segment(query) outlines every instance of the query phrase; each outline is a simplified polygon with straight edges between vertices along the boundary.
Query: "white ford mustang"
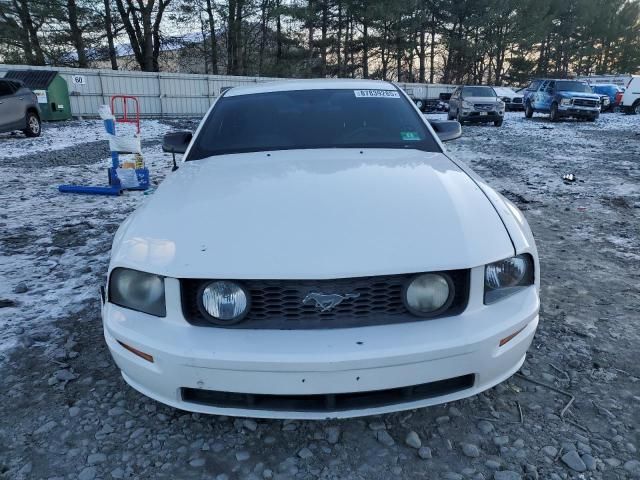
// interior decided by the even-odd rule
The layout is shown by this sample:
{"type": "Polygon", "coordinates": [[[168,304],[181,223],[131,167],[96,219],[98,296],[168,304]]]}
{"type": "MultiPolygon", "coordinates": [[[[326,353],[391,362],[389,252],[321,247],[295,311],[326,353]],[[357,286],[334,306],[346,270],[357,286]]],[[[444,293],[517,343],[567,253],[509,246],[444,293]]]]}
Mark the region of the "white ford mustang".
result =
{"type": "Polygon", "coordinates": [[[150,199],[124,222],[115,236],[102,309],[105,339],[125,381],[145,395],[183,410],[215,414],[286,418],[332,418],[376,414],[442,403],[474,395],[510,377],[521,367],[539,321],[539,266],[535,244],[525,218],[515,206],[491,189],[471,169],[447,155],[440,140],[460,136],[458,122],[428,123],[405,94],[391,83],[370,81],[318,80],[272,83],[229,89],[214,103],[195,133],[170,133],[165,139],[165,150],[185,153],[180,168],[169,176],[150,199]]]}

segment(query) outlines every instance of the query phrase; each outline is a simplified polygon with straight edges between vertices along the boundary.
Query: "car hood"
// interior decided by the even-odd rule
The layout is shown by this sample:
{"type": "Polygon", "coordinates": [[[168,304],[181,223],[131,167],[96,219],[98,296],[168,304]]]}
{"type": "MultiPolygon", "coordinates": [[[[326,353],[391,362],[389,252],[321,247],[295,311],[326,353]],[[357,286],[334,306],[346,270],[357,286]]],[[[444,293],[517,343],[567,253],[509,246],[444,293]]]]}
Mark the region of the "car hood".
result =
{"type": "Polygon", "coordinates": [[[572,98],[577,97],[598,100],[600,100],[601,95],[600,94],[590,93],[576,92],[572,91],[559,91],[558,94],[563,97],[572,98]]]}
{"type": "Polygon", "coordinates": [[[321,149],[226,155],[184,163],[166,179],[148,201],[129,217],[118,231],[114,240],[111,267],[123,266],[172,277],[193,278],[221,278],[322,279],[469,268],[514,255],[511,239],[494,207],[474,181],[443,154],[409,150],[369,149],[321,149]]]}
{"type": "Polygon", "coordinates": [[[496,104],[500,101],[500,99],[496,97],[463,97],[463,100],[466,101],[473,103],[496,104]]]}

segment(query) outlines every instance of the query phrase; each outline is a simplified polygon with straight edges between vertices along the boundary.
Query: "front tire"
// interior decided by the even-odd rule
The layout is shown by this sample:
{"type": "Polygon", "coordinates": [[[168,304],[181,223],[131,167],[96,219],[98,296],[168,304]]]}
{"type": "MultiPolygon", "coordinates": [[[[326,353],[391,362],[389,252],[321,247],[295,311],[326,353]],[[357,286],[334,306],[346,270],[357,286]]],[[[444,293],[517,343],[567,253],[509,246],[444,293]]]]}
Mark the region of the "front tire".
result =
{"type": "Polygon", "coordinates": [[[551,122],[559,122],[558,107],[557,103],[553,103],[551,107],[550,114],[549,118],[551,122]]]}
{"type": "Polygon", "coordinates": [[[640,100],[637,100],[634,104],[632,108],[632,114],[636,114],[640,115],[640,100]]]}
{"type": "Polygon", "coordinates": [[[26,118],[26,127],[23,131],[27,137],[36,137],[40,136],[41,132],[41,122],[37,114],[33,112],[28,112],[26,118]]]}
{"type": "Polygon", "coordinates": [[[532,107],[530,103],[529,102],[526,104],[525,111],[525,117],[529,119],[532,118],[534,112],[532,107]]]}
{"type": "Polygon", "coordinates": [[[422,112],[424,112],[425,108],[424,102],[421,100],[416,100],[416,102],[415,103],[417,108],[422,112]]]}
{"type": "Polygon", "coordinates": [[[494,126],[499,127],[501,127],[503,124],[503,119],[499,119],[499,120],[494,121],[494,126]]]}
{"type": "Polygon", "coordinates": [[[587,118],[587,121],[591,122],[595,122],[599,117],[600,114],[596,114],[587,118]]]}

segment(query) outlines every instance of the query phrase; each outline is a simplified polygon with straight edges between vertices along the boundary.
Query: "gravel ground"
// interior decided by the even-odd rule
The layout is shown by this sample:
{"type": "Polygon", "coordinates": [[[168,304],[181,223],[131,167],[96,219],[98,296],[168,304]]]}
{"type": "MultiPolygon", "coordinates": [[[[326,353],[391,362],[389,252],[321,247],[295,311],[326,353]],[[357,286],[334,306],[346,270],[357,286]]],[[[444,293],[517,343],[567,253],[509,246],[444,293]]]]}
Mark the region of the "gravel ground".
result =
{"type": "MultiPolygon", "coordinates": [[[[537,240],[542,264],[542,309],[539,329],[522,372],[484,394],[446,405],[377,417],[338,421],[259,421],[184,413],[158,404],[127,387],[111,359],[102,337],[97,288],[104,280],[112,236],[118,225],[146,196],[134,191],[117,198],[62,196],[52,186],[62,182],[103,183],[106,153],[105,144],[88,137],[30,155],[27,138],[0,136],[0,145],[11,143],[12,155],[0,159],[0,391],[0,479],[178,478],[183,479],[417,479],[640,479],[639,431],[640,421],[640,287],[640,117],[604,114],[596,124],[568,121],[553,125],[541,117],[526,122],[520,113],[509,114],[503,127],[464,126],[464,138],[449,144],[450,150],[525,211],[537,240]],[[576,182],[564,183],[563,174],[574,173],[576,182]],[[24,141],[25,156],[14,154],[24,141]]],[[[161,125],[153,125],[154,135],[145,140],[146,157],[156,182],[170,171],[170,157],[159,152],[161,125]]],[[[49,125],[44,135],[63,127],[49,125]]]]}

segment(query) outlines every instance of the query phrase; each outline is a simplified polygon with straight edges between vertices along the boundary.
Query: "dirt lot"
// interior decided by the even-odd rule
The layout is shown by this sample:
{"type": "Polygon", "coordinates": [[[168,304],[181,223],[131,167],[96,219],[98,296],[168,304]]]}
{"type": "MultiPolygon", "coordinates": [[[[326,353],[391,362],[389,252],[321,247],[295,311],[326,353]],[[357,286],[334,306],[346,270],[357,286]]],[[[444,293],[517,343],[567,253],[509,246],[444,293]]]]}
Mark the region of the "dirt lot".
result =
{"type": "MultiPolygon", "coordinates": [[[[0,134],[0,413],[0,479],[178,478],[183,479],[390,479],[615,479],[640,478],[640,227],[640,116],[603,115],[597,124],[568,121],[553,125],[541,117],[526,121],[521,113],[512,113],[502,126],[465,126],[464,137],[448,147],[525,212],[537,239],[542,265],[542,309],[540,327],[521,373],[484,394],[447,405],[378,417],[331,422],[263,421],[196,415],[174,410],[144,397],[126,386],[110,357],[102,337],[97,288],[104,282],[112,236],[120,222],[146,197],[141,193],[128,193],[119,198],[63,196],[53,188],[60,183],[104,184],[107,153],[99,122],[86,121],[47,126],[40,140],[0,134]],[[578,181],[564,184],[562,175],[572,173],[578,181]]],[[[170,171],[170,158],[159,151],[159,139],[170,125],[148,120],[143,126],[147,159],[157,182],[170,171]]]]}

